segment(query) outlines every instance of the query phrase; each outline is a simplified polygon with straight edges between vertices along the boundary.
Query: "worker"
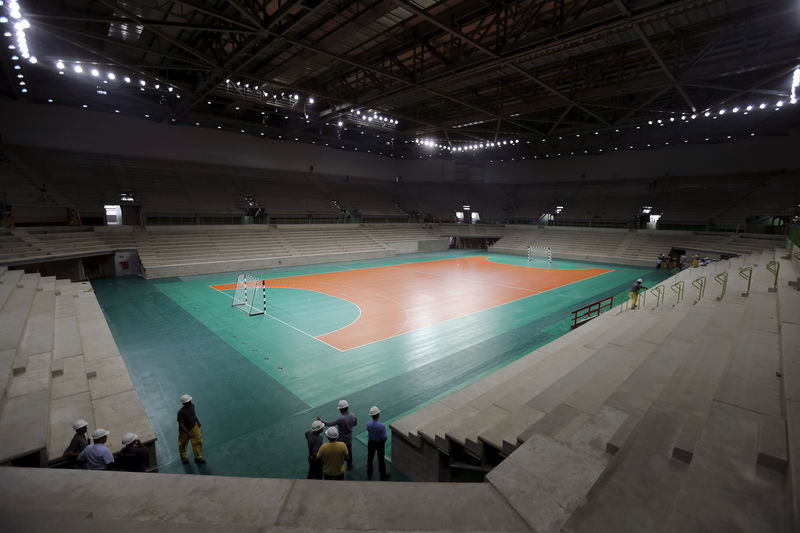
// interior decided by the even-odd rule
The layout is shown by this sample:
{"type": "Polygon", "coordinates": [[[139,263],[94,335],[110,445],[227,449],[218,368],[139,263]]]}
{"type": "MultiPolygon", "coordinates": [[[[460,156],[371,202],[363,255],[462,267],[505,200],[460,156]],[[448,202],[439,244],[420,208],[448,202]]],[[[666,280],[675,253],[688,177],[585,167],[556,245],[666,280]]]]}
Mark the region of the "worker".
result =
{"type": "Polygon", "coordinates": [[[182,408],[178,411],[177,420],[179,428],[179,436],[178,443],[181,462],[186,465],[189,462],[187,450],[187,444],[191,441],[192,448],[195,463],[202,464],[207,463],[202,454],[203,442],[201,430],[201,424],[196,415],[195,407],[192,401],[192,396],[185,394],[180,397],[182,408]]]}
{"type": "Polygon", "coordinates": [[[348,454],[347,446],[338,440],[339,436],[339,430],[334,426],[328,428],[326,432],[329,442],[322,444],[318,452],[316,457],[322,461],[323,465],[323,479],[328,480],[344,480],[345,464],[348,454]]]}
{"type": "Polygon", "coordinates": [[[79,419],[74,422],[72,426],[75,433],[72,438],[70,443],[63,453],[63,457],[67,458],[68,464],[70,468],[82,468],[86,466],[77,462],[77,459],[81,452],[87,447],[89,443],[86,435],[88,430],[88,422],[82,419],[79,419]]]}
{"type": "Polygon", "coordinates": [[[113,454],[105,444],[109,435],[109,431],[103,428],[96,428],[92,434],[93,444],[88,445],[77,457],[78,462],[86,462],[89,470],[109,470],[113,468],[114,460],[113,454]]]}
{"type": "Polygon", "coordinates": [[[322,462],[316,455],[323,443],[321,434],[325,427],[324,423],[319,420],[315,420],[312,424],[310,430],[305,433],[307,443],[309,468],[307,476],[308,479],[323,479],[323,470],[322,462]]]}
{"type": "Polygon", "coordinates": [[[116,461],[116,469],[119,470],[133,472],[145,472],[149,459],[149,453],[139,440],[137,434],[133,433],[126,433],[121,440],[123,447],[117,454],[116,461]]]}
{"type": "Polygon", "coordinates": [[[367,479],[371,481],[373,470],[373,459],[377,453],[379,475],[381,480],[387,480],[389,476],[386,471],[385,456],[385,444],[387,440],[387,433],[385,425],[379,421],[381,410],[376,406],[371,406],[369,413],[372,419],[367,423],[368,437],[368,450],[367,479]]]}
{"type": "Polygon", "coordinates": [[[637,309],[637,305],[638,301],[639,293],[642,289],[646,290],[649,288],[642,285],[643,279],[639,278],[632,287],[630,291],[630,295],[632,304],[631,309],[637,309]]]}
{"type": "Polygon", "coordinates": [[[336,426],[338,430],[339,440],[346,445],[348,451],[347,466],[347,470],[352,470],[353,466],[352,449],[352,428],[357,425],[357,418],[355,414],[349,412],[349,404],[346,399],[338,401],[338,408],[340,412],[340,417],[332,421],[326,421],[322,420],[318,417],[326,426],[336,426]]]}

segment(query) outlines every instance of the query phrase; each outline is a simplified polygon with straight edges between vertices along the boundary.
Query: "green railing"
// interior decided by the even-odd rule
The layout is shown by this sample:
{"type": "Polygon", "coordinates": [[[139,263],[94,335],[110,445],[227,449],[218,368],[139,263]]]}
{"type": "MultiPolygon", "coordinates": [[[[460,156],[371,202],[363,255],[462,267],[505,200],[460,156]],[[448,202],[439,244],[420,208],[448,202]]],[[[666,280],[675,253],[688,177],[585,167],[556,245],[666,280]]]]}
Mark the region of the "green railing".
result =
{"type": "Polygon", "coordinates": [[[671,286],[671,290],[676,294],[676,305],[682,302],[683,297],[684,293],[685,285],[684,281],[678,281],[671,286]]]}
{"type": "Polygon", "coordinates": [[[728,271],[724,271],[714,276],[714,280],[722,286],[720,297],[719,295],[718,300],[722,300],[726,292],[727,285],[728,279],[728,271]]]}
{"type": "Polygon", "coordinates": [[[665,289],[663,285],[659,285],[650,290],[651,294],[655,295],[657,299],[656,303],[656,307],[663,303],[665,289]]]}
{"type": "Polygon", "coordinates": [[[706,284],[706,277],[702,276],[692,281],[692,285],[698,290],[698,295],[697,299],[698,301],[703,298],[706,284]]]}
{"type": "Polygon", "coordinates": [[[780,268],[780,263],[774,260],[769,262],[766,266],[767,270],[774,275],[773,289],[777,290],[778,279],[780,268]]]}
{"type": "Polygon", "coordinates": [[[743,267],[738,271],[739,276],[747,281],[747,290],[741,295],[748,296],[750,291],[752,278],[752,267],[743,267]]]}

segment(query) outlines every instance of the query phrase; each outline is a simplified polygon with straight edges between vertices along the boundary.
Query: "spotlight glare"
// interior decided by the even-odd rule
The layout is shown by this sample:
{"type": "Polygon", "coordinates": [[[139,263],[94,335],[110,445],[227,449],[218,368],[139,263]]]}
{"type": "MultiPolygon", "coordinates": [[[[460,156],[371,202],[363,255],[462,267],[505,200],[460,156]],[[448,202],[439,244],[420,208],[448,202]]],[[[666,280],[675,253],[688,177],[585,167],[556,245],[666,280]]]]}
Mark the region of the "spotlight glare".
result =
{"type": "Polygon", "coordinates": [[[99,70],[97,69],[92,69],[91,71],[91,75],[94,77],[98,77],[99,75],[99,70]]]}
{"type": "Polygon", "coordinates": [[[112,72],[109,72],[107,75],[108,79],[110,80],[114,80],[116,79],[116,75],[112,72]]]}
{"type": "Polygon", "coordinates": [[[83,73],[83,70],[81,66],[80,65],[76,65],[75,67],[74,65],[74,72],[77,73],[83,73]]]}

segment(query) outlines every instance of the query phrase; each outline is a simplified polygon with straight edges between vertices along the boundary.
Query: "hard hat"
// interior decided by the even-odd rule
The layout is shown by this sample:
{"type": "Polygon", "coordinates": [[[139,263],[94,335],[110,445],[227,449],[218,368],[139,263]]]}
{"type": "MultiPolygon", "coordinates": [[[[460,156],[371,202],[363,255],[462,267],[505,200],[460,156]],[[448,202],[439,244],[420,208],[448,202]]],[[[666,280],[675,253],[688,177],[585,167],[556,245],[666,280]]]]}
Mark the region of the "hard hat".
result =
{"type": "Polygon", "coordinates": [[[109,431],[103,428],[98,428],[93,431],[91,437],[93,440],[108,436],[110,434],[109,431]]]}
{"type": "Polygon", "coordinates": [[[122,445],[126,446],[130,444],[135,441],[138,437],[138,435],[134,433],[127,433],[123,436],[121,441],[122,445]]]}
{"type": "Polygon", "coordinates": [[[641,283],[644,281],[640,278],[639,277],[636,281],[636,282],[641,283]]]}
{"type": "Polygon", "coordinates": [[[337,439],[339,436],[339,432],[336,426],[330,427],[326,430],[326,434],[329,438],[333,439],[337,439]]]}
{"type": "Polygon", "coordinates": [[[189,394],[185,394],[180,397],[181,404],[185,404],[189,402],[192,401],[192,396],[188,395],[189,394]]]}
{"type": "Polygon", "coordinates": [[[349,408],[349,403],[345,400],[340,400],[338,403],[338,409],[344,409],[349,408]]]}
{"type": "Polygon", "coordinates": [[[72,425],[73,429],[77,431],[77,430],[88,426],[88,422],[82,419],[78,419],[72,425]]]}
{"type": "Polygon", "coordinates": [[[381,410],[376,406],[372,406],[369,411],[370,416],[374,416],[380,414],[381,412],[381,410]]]}
{"type": "Polygon", "coordinates": [[[311,426],[311,430],[313,431],[317,431],[325,427],[323,422],[319,420],[315,420],[312,424],[311,426]]]}

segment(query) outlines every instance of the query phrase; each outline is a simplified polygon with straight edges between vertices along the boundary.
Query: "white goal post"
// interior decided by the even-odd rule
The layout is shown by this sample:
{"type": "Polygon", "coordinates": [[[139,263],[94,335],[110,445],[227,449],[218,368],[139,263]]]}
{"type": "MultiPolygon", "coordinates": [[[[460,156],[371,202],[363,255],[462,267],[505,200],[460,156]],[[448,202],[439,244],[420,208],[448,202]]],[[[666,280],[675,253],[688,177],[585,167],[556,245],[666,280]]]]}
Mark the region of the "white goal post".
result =
{"type": "Polygon", "coordinates": [[[266,308],[266,281],[248,274],[239,274],[237,277],[237,282],[232,304],[232,307],[237,308],[250,316],[261,315],[265,314],[266,308]]]}
{"type": "Polygon", "coordinates": [[[536,257],[547,258],[548,265],[552,263],[552,251],[550,247],[544,246],[536,246],[530,245],[527,250],[528,254],[528,262],[533,262],[535,256],[536,257]]]}

